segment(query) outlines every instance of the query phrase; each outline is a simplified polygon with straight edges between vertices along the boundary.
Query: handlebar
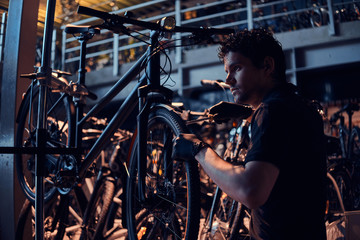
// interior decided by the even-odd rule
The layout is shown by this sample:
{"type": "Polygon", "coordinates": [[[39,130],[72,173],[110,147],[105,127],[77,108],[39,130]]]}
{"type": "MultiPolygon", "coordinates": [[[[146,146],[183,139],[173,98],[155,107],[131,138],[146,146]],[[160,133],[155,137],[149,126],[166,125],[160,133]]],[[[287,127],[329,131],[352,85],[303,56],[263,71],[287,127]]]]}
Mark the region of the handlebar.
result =
{"type": "Polygon", "coordinates": [[[217,79],[219,80],[212,80],[202,79],[201,81],[201,85],[206,86],[218,86],[222,88],[229,89],[230,89],[230,86],[221,80],[217,79]]]}
{"type": "Polygon", "coordinates": [[[166,32],[178,32],[198,34],[215,35],[226,35],[236,32],[232,29],[228,29],[224,28],[225,29],[213,28],[195,28],[174,26],[173,28],[168,28],[164,27],[157,23],[142,21],[133,19],[128,17],[124,17],[117,15],[97,10],[92,9],[87,7],[79,6],[77,12],[77,13],[95,17],[102,19],[106,22],[111,30],[119,30],[123,29],[123,24],[130,24],[138,26],[144,28],[152,30],[160,30],[166,32]]]}

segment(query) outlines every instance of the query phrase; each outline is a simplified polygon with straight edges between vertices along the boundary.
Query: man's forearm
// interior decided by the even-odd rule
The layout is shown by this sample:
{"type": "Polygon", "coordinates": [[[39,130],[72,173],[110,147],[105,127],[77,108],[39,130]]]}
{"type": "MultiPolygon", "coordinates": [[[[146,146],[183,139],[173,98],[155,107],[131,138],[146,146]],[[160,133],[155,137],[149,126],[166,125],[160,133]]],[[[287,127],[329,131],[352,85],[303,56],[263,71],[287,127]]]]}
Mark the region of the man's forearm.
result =
{"type": "Polygon", "coordinates": [[[243,180],[241,180],[242,174],[245,170],[243,166],[239,165],[233,165],[229,163],[224,160],[219,156],[217,154],[213,149],[209,148],[203,148],[195,157],[199,163],[200,163],[204,170],[215,183],[225,192],[233,198],[238,201],[243,200],[241,197],[243,189],[242,190],[241,184],[243,180]]]}

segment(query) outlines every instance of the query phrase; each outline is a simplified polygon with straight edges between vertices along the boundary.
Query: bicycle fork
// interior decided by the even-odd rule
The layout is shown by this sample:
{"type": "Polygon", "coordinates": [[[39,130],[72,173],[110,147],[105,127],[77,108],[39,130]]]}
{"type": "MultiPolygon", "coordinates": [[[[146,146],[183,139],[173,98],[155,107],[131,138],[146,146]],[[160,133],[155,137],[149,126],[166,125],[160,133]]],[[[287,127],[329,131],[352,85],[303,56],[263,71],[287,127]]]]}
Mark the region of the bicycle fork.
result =
{"type": "Polygon", "coordinates": [[[138,190],[140,203],[145,201],[145,178],[146,172],[147,146],[147,131],[148,117],[151,105],[147,98],[149,92],[156,91],[161,89],[160,82],[160,52],[156,49],[158,46],[158,41],[159,33],[153,30],[150,35],[151,39],[151,43],[148,50],[149,56],[148,55],[149,60],[147,66],[146,74],[148,77],[147,85],[143,86],[138,89],[139,105],[139,114],[137,118],[138,140],[137,156],[138,176],[138,190]]]}

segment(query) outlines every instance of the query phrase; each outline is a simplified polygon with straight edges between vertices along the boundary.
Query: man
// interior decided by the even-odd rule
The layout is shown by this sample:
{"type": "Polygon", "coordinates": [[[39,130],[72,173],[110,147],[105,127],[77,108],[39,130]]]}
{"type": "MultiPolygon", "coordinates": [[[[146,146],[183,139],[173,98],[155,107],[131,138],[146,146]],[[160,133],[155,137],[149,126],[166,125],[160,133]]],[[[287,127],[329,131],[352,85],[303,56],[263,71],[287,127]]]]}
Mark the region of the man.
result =
{"type": "Polygon", "coordinates": [[[255,111],[251,123],[251,141],[245,161],[245,166],[235,166],[223,160],[207,145],[203,143],[193,135],[189,134],[182,135],[175,140],[173,157],[180,160],[189,161],[195,158],[201,165],[206,172],[220,188],[234,199],[242,203],[251,209],[251,222],[250,229],[251,239],[272,239],[277,240],[312,239],[317,240],[326,239],[324,219],[325,209],[325,191],[326,163],[322,119],[315,109],[295,92],[286,81],[285,70],[286,70],[284,53],[278,41],[274,39],[272,35],[264,30],[245,30],[228,37],[221,45],[219,49],[219,57],[223,61],[225,70],[227,74],[226,82],[230,87],[236,103],[247,104],[251,105],[255,111]]]}

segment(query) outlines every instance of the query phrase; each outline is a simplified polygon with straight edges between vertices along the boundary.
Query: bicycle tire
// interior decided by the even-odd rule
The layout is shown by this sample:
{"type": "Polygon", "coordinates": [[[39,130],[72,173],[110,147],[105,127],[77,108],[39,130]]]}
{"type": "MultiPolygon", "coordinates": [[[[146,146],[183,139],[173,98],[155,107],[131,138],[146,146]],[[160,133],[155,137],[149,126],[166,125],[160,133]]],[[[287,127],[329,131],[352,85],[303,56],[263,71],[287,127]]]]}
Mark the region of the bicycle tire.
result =
{"type": "Polygon", "coordinates": [[[349,152],[349,158],[351,162],[352,166],[351,167],[352,187],[354,199],[353,200],[354,207],[353,205],[354,210],[356,210],[360,209],[360,128],[356,126],[352,129],[352,131],[349,143],[350,147],[349,152]]]}
{"type": "Polygon", "coordinates": [[[82,233],[80,238],[85,240],[90,239],[104,239],[104,228],[106,217],[109,211],[110,206],[114,195],[115,187],[115,178],[108,176],[103,178],[99,177],[99,182],[95,183],[100,187],[95,187],[86,210],[84,218],[87,221],[83,223],[82,233]]]}
{"type": "MultiPolygon", "coordinates": [[[[26,199],[23,205],[19,215],[17,226],[16,225],[15,238],[17,240],[22,240],[35,239],[35,208],[29,199],[26,199]]],[[[62,239],[58,237],[63,231],[62,227],[57,228],[57,223],[59,222],[53,219],[58,219],[58,215],[56,209],[60,200],[53,196],[52,201],[48,201],[44,206],[44,221],[43,225],[44,229],[44,239],[48,240],[49,239],[55,239],[56,236],[58,236],[57,239],[62,239]]]]}
{"type": "Polygon", "coordinates": [[[30,221],[26,219],[29,217],[29,213],[31,209],[31,202],[27,199],[25,199],[25,201],[22,207],[18,218],[18,222],[16,226],[15,235],[15,239],[18,240],[22,240],[24,235],[28,236],[32,234],[27,232],[25,232],[31,229],[33,231],[32,226],[28,226],[27,223],[30,221]]]}
{"type": "Polygon", "coordinates": [[[360,128],[356,126],[352,129],[352,130],[349,142],[350,147],[349,152],[349,159],[355,162],[360,161],[360,128]]]}
{"type": "Polygon", "coordinates": [[[250,238],[249,232],[250,230],[250,210],[244,205],[238,202],[237,204],[237,208],[236,212],[230,232],[230,236],[229,240],[233,240],[246,239],[250,238]]]}
{"type": "MultiPolygon", "coordinates": [[[[341,165],[335,163],[328,167],[328,173],[332,176],[336,183],[346,211],[351,210],[353,206],[353,196],[351,190],[351,183],[350,176],[347,170],[341,165]]],[[[343,211],[340,203],[338,197],[337,192],[332,181],[327,177],[326,202],[326,207],[325,218],[328,222],[332,222],[337,219],[343,211]]]]}
{"type": "MultiPolygon", "coordinates": [[[[83,209],[85,208],[85,203],[82,198],[77,198],[73,189],[72,192],[67,195],[56,194],[53,198],[44,205],[44,240],[55,240],[70,239],[75,236],[80,236],[81,228],[81,222],[83,209]]],[[[26,199],[21,210],[16,228],[15,237],[16,240],[35,239],[35,210],[34,206],[29,199],[26,199]]]]}
{"type": "Polygon", "coordinates": [[[199,192],[199,175],[197,162],[186,162],[172,161],[171,156],[173,139],[181,133],[185,131],[186,127],[180,117],[175,113],[168,109],[155,107],[151,110],[148,120],[147,153],[146,176],[146,200],[143,202],[138,201],[137,182],[136,146],[133,150],[132,158],[130,164],[130,175],[128,179],[126,195],[127,224],[129,239],[196,239],[198,234],[199,226],[200,209],[199,192]],[[168,172],[163,169],[166,164],[168,172]],[[165,177],[165,174],[172,177],[165,177]]]}
{"type": "Polygon", "coordinates": [[[115,193],[111,203],[109,211],[106,218],[105,224],[103,230],[104,236],[108,239],[116,239],[120,237],[127,237],[126,220],[126,207],[125,200],[127,176],[127,170],[123,164],[121,164],[120,167],[122,169],[119,175],[117,180],[115,193]]]}
{"type": "MultiPolygon", "coordinates": [[[[47,133],[46,147],[69,147],[72,143],[72,137],[74,126],[74,109],[71,101],[69,97],[63,97],[61,101],[57,102],[61,95],[61,94],[48,91],[47,98],[47,108],[48,116],[46,120],[47,129],[47,133]]],[[[36,143],[37,113],[38,106],[39,88],[38,86],[34,86],[32,91],[28,91],[23,100],[20,107],[17,118],[18,123],[15,144],[16,147],[35,147],[36,143]]],[[[16,169],[19,182],[22,189],[25,195],[31,202],[35,202],[35,155],[29,154],[16,154],[16,169]]],[[[56,172],[56,165],[59,155],[55,155],[45,154],[45,172],[46,176],[44,179],[44,201],[47,202],[53,196],[56,191],[52,178],[56,172]]]]}
{"type": "Polygon", "coordinates": [[[107,239],[117,239],[121,237],[124,239],[127,239],[126,219],[124,215],[125,211],[126,212],[125,208],[126,206],[122,203],[126,201],[123,199],[125,194],[124,191],[123,186],[119,186],[119,191],[115,194],[110,206],[106,219],[103,229],[103,236],[107,239]]]}

